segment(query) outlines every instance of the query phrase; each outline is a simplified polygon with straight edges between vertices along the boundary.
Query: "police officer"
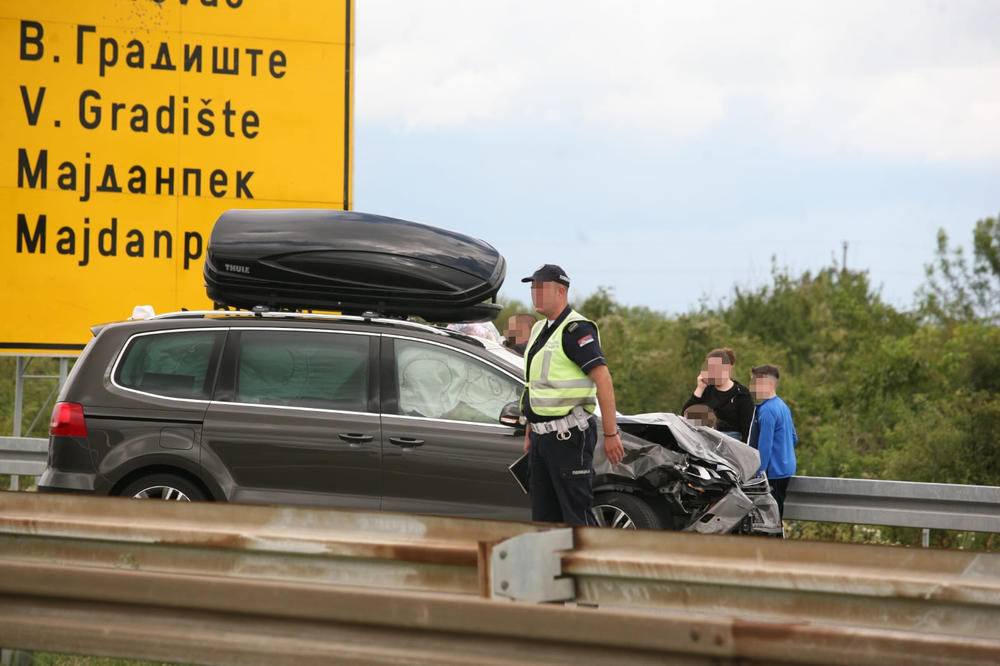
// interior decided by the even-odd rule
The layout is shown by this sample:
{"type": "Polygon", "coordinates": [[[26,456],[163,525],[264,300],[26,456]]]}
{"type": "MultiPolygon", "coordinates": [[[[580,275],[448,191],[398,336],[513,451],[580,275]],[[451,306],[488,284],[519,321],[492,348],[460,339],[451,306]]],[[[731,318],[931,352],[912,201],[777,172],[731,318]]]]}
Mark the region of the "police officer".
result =
{"type": "Polygon", "coordinates": [[[529,455],[532,520],[582,525],[595,523],[591,513],[592,499],[593,454],[597,439],[595,405],[599,404],[603,415],[611,415],[604,423],[604,447],[609,462],[614,466],[621,461],[624,451],[614,419],[616,412],[612,379],[602,353],[596,325],[568,306],[567,295],[570,282],[564,270],[553,264],[545,264],[521,282],[531,282],[531,296],[535,310],[546,317],[533,327],[525,355],[525,387],[520,406],[527,421],[524,449],[529,455]]]}

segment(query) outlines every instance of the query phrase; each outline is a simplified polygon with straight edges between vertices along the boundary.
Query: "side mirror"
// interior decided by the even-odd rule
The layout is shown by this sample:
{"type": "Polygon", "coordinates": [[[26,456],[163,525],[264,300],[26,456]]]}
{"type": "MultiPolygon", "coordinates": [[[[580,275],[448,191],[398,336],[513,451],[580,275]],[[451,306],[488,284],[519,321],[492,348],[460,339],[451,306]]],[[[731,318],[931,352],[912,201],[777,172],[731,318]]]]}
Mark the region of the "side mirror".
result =
{"type": "Polygon", "coordinates": [[[519,402],[511,402],[504,405],[498,419],[501,424],[513,427],[517,429],[523,429],[523,419],[520,408],[519,402]]]}

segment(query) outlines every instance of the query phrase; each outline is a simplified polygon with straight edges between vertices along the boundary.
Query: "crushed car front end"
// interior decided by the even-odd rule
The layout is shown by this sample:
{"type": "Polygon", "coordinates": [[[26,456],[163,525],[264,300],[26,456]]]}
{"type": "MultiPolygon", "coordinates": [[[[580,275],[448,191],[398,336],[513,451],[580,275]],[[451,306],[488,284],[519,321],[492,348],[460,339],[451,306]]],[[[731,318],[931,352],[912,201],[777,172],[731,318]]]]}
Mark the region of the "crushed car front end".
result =
{"type": "MultiPolygon", "coordinates": [[[[758,476],[759,456],[756,450],[742,442],[708,427],[696,425],[677,415],[668,412],[617,417],[617,422],[622,431],[626,455],[619,465],[612,467],[603,455],[603,448],[599,443],[595,456],[595,497],[626,493],[647,504],[660,516],[660,527],[702,533],[736,533],[779,536],[783,533],[776,502],[771,495],[766,476],[758,476]]],[[[600,517],[602,505],[595,501],[600,517]]]]}

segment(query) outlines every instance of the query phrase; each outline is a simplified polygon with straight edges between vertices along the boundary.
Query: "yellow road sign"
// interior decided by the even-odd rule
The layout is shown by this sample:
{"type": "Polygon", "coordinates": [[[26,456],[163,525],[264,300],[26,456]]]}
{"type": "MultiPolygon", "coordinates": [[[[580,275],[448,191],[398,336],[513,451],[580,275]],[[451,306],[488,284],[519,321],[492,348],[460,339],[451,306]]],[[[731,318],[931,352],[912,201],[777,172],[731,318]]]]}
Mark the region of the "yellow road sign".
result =
{"type": "Polygon", "coordinates": [[[3,50],[0,81],[7,93],[0,98],[0,157],[7,165],[0,177],[0,282],[6,314],[0,323],[0,353],[78,352],[90,337],[89,325],[126,318],[137,304],[151,304],[158,312],[211,307],[203,287],[202,264],[212,223],[229,208],[292,207],[349,208],[351,195],[353,4],[352,0],[92,0],[0,1],[0,42],[9,46],[3,50]]]}

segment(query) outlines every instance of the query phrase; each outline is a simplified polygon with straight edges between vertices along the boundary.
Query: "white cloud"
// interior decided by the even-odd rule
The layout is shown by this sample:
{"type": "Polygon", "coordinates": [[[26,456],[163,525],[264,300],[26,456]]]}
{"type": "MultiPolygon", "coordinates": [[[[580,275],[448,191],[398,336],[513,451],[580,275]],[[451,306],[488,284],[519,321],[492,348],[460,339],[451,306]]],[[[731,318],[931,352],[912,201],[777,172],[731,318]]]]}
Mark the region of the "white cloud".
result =
{"type": "MultiPolygon", "coordinates": [[[[437,3],[395,5],[367,3],[359,9],[356,111],[367,119],[410,130],[438,129],[442,127],[472,127],[484,121],[505,125],[555,124],[572,127],[608,126],[657,133],[699,132],[722,117],[723,107],[722,88],[708,77],[689,74],[674,64],[670,51],[678,48],[659,34],[646,32],[639,41],[630,38],[640,28],[631,14],[610,13],[605,3],[437,3]],[[364,18],[366,11],[374,13],[370,22],[364,18]]],[[[649,17],[647,29],[670,22],[649,17]]]]}
{"type": "Polygon", "coordinates": [[[407,131],[556,127],[592,138],[610,132],[642,142],[652,136],[696,140],[730,123],[741,127],[750,122],[787,152],[940,163],[999,159],[1000,81],[1000,15],[994,2],[794,2],[696,3],[557,1],[514,2],[426,1],[411,3],[365,0],[358,3],[356,112],[359,122],[376,123],[407,131]]]}
{"type": "Polygon", "coordinates": [[[989,160],[1000,157],[1000,134],[996,131],[1000,120],[1000,88],[983,85],[987,80],[1000,81],[1000,63],[986,66],[942,69],[930,68],[887,76],[852,89],[854,95],[845,105],[848,112],[846,122],[835,124],[835,136],[852,151],[859,153],[873,153],[930,163],[989,160]]]}

